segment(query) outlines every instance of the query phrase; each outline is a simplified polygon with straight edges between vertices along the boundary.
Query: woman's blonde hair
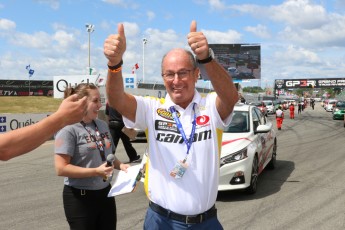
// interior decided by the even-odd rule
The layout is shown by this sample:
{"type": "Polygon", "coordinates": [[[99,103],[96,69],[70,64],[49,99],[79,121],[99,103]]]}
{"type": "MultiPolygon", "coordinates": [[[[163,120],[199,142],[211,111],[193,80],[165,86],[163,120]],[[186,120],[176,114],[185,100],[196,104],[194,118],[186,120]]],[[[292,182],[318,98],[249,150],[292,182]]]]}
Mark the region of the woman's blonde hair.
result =
{"type": "Polygon", "coordinates": [[[64,94],[64,98],[66,98],[71,95],[76,94],[77,94],[79,99],[83,98],[85,96],[89,96],[89,94],[88,90],[91,90],[98,89],[98,87],[92,83],[81,83],[73,87],[69,86],[65,89],[64,94]]]}

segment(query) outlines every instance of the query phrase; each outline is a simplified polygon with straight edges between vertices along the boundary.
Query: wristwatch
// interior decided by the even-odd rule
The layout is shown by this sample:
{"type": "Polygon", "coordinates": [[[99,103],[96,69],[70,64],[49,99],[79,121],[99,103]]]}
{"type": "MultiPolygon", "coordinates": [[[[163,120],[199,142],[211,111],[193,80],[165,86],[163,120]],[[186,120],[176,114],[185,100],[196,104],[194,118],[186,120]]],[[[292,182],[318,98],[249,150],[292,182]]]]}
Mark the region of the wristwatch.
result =
{"type": "Polygon", "coordinates": [[[200,64],[205,64],[211,62],[214,58],[214,53],[212,49],[210,47],[209,49],[209,57],[205,58],[207,59],[198,60],[197,58],[197,62],[200,64]]]}

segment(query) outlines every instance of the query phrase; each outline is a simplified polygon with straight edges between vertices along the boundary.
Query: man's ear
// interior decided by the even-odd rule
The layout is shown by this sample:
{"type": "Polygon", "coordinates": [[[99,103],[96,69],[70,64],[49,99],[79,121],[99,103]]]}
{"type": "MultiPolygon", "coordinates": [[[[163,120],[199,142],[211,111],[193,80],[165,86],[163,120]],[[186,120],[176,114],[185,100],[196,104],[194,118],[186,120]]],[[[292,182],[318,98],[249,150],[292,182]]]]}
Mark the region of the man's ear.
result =
{"type": "Polygon", "coordinates": [[[195,79],[195,83],[197,83],[197,81],[203,79],[201,77],[200,70],[201,69],[197,68],[195,70],[195,77],[196,75],[195,79]]]}

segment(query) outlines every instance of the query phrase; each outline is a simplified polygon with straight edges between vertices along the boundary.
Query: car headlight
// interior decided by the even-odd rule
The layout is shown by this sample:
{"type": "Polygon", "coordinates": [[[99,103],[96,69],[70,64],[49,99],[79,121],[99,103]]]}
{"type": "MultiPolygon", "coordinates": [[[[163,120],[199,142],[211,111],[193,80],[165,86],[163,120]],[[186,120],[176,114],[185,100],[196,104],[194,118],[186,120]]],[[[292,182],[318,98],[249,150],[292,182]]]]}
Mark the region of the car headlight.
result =
{"type": "Polygon", "coordinates": [[[226,164],[232,163],[246,158],[248,157],[247,152],[247,147],[241,150],[224,157],[220,159],[220,165],[222,166],[226,164]]]}
{"type": "Polygon", "coordinates": [[[335,110],[335,112],[339,111],[339,108],[335,108],[334,112],[335,110]]]}

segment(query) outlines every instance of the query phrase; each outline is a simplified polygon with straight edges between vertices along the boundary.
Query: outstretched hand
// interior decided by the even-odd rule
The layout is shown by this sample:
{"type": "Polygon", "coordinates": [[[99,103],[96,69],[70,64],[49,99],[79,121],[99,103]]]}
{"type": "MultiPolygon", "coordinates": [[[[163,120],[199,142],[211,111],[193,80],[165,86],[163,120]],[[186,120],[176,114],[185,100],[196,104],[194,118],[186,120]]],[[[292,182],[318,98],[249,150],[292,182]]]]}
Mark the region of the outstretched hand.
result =
{"type": "Polygon", "coordinates": [[[205,36],[202,32],[197,32],[197,25],[196,21],[193,20],[191,23],[190,28],[190,32],[187,37],[188,39],[188,43],[195,55],[196,55],[197,59],[201,60],[206,59],[209,55],[209,49],[208,42],[205,36]]]}
{"type": "Polygon", "coordinates": [[[78,96],[77,94],[73,94],[62,101],[57,112],[56,113],[61,115],[61,116],[64,120],[65,125],[76,123],[81,121],[86,112],[87,106],[87,98],[86,96],[81,99],[78,100],[78,96]]]}
{"type": "Polygon", "coordinates": [[[104,43],[104,53],[109,62],[108,63],[109,66],[114,66],[120,63],[122,59],[124,53],[126,49],[126,39],[124,30],[124,26],[122,23],[118,23],[117,33],[118,32],[117,34],[112,34],[108,36],[104,43]]]}

